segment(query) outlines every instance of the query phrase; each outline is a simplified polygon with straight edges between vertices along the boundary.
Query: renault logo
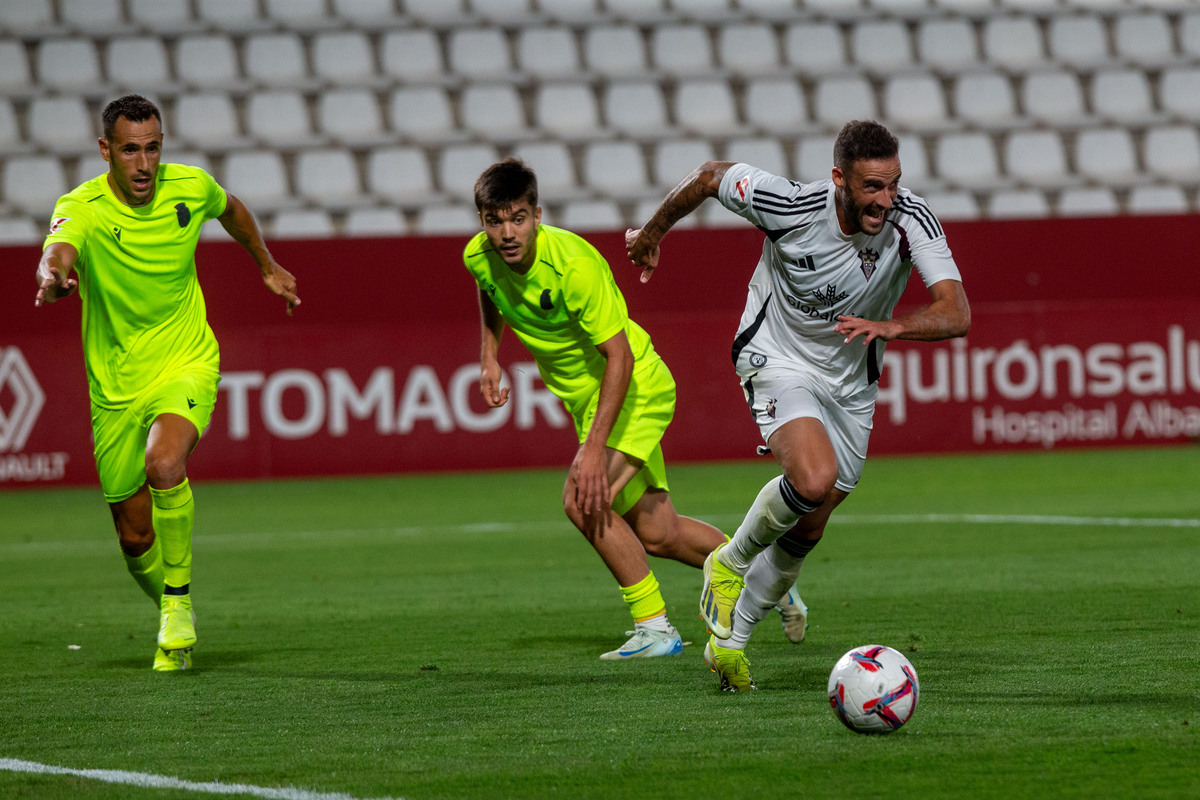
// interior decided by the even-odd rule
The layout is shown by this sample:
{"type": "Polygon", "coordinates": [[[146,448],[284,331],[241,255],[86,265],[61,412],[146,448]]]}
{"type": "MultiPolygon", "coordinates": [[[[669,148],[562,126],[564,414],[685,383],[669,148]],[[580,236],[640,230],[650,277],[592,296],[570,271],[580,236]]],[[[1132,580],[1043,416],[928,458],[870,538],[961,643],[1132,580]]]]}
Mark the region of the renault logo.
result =
{"type": "Polygon", "coordinates": [[[19,349],[0,347],[0,452],[18,452],[23,448],[44,404],[45,395],[19,349]],[[10,405],[5,399],[9,397],[13,398],[10,405]]]}

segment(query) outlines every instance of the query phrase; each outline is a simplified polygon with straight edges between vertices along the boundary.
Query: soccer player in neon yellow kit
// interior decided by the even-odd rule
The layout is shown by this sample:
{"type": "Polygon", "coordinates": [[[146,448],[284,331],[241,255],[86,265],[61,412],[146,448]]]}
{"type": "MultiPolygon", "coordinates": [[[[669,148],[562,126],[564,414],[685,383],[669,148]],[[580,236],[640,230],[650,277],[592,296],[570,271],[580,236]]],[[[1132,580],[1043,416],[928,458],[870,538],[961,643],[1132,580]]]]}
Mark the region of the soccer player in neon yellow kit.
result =
{"type": "Polygon", "coordinates": [[[249,209],[200,168],[160,162],[163,137],[161,112],[140,95],[128,95],[110,103],[103,112],[104,137],[99,140],[100,155],[109,163],[109,172],[86,182],[58,200],[37,272],[38,290],[34,304],[51,303],[78,290],[83,304],[82,327],[97,467],[129,572],[160,609],[160,627],[153,667],[161,672],[188,669],[196,636],[190,591],[194,505],[185,465],[209,421],[217,396],[219,356],[217,342],[208,324],[194,258],[202,223],[214,217],[253,256],[269,289],[286,300],[289,315],[298,303],[295,278],[272,259],[249,209]]]}
{"type": "Polygon", "coordinates": [[[540,224],[535,172],[520,161],[510,158],[487,169],[475,184],[475,200],[484,230],[471,240],[464,251],[464,263],[478,284],[481,315],[481,392],[490,408],[505,405],[510,389],[503,387],[497,353],[504,324],[510,326],[533,355],[546,386],[562,400],[575,421],[580,444],[565,482],[563,500],[566,514],[596,550],[617,581],[635,623],[627,643],[600,656],[607,660],[680,655],[683,640],[669,621],[659,585],[648,565],[648,554],[700,567],[711,550],[727,541],[724,534],[707,523],[678,515],[671,502],[660,440],[675,411],[675,382],[644,330],[631,320],[607,262],[587,241],[568,231],[540,224]]]}

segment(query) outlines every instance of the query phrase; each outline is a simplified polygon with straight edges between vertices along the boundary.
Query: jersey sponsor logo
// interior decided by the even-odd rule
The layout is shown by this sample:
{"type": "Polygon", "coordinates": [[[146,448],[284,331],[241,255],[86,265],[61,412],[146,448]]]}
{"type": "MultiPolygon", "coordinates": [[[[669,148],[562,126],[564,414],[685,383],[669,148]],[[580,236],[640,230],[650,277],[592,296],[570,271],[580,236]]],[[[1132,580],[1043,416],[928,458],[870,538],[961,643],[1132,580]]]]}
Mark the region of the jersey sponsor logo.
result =
{"type": "Polygon", "coordinates": [[[543,310],[554,310],[554,305],[551,297],[551,293],[550,289],[545,289],[540,296],[540,305],[543,310]]]}
{"type": "Polygon", "coordinates": [[[190,221],[191,217],[191,213],[186,204],[187,203],[179,202],[175,207],[178,223],[181,228],[186,228],[190,221]]]}
{"type": "Polygon", "coordinates": [[[880,253],[871,249],[864,249],[858,253],[861,261],[860,266],[865,278],[869,280],[876,269],[876,263],[880,253]]]}
{"type": "Polygon", "coordinates": [[[56,217],[52,219],[49,230],[50,235],[56,233],[65,223],[70,221],[71,217],[56,217]]]}
{"type": "Polygon", "coordinates": [[[736,183],[736,188],[741,199],[745,201],[748,188],[749,188],[749,181],[748,177],[745,177],[736,183]]]}
{"type": "Polygon", "coordinates": [[[818,301],[827,306],[831,307],[847,297],[849,293],[844,291],[839,293],[835,284],[829,283],[824,290],[818,289],[812,290],[812,295],[816,297],[818,301]]]}

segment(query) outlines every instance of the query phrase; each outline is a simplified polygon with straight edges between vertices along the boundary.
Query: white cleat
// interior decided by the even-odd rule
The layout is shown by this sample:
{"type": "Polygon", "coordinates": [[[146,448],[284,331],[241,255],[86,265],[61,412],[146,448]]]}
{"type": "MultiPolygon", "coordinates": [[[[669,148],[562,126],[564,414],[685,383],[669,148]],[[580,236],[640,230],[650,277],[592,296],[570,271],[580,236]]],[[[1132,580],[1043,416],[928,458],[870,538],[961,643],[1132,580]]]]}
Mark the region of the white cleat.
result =
{"type": "Polygon", "coordinates": [[[781,614],[782,628],[787,638],[794,644],[798,644],[804,641],[808,627],[808,609],[799,595],[797,588],[793,586],[775,607],[781,614]]]}
{"type": "Polygon", "coordinates": [[[660,631],[638,625],[635,630],[626,632],[631,638],[617,650],[606,652],[599,657],[603,660],[623,660],[637,658],[677,656],[683,653],[683,642],[677,630],[671,626],[668,631],[660,631]]]}

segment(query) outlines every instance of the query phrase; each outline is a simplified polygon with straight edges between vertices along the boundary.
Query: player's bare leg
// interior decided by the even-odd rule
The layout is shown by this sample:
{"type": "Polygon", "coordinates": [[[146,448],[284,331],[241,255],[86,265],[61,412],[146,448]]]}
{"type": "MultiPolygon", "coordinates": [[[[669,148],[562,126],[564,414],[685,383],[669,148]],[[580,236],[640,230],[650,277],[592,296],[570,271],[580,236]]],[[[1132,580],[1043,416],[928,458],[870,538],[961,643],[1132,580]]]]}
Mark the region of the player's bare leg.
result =
{"type": "Polygon", "coordinates": [[[650,488],[623,517],[635,532],[648,555],[675,560],[696,567],[701,567],[709,553],[725,542],[727,537],[717,528],[700,520],[679,515],[674,507],[668,492],[650,488]]]}

